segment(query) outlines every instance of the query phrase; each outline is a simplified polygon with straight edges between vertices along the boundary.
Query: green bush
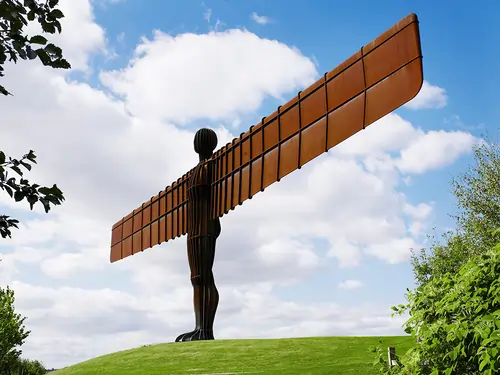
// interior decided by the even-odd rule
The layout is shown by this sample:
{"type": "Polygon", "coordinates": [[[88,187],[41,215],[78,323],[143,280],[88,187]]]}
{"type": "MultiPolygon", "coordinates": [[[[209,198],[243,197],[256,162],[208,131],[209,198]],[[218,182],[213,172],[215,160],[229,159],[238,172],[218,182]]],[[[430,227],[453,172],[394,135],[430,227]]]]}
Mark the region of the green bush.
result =
{"type": "Polygon", "coordinates": [[[407,304],[392,307],[396,314],[409,313],[410,317],[404,326],[405,332],[411,334],[415,339],[415,343],[420,337],[422,341],[399,358],[400,366],[394,367],[390,372],[384,358],[386,354],[380,347],[371,349],[379,353],[377,361],[383,373],[425,375],[471,375],[480,374],[489,375],[500,374],[500,243],[493,248],[481,255],[474,256],[455,273],[449,272],[439,277],[431,277],[428,282],[418,287],[413,291],[407,290],[407,304]]]}
{"type": "Polygon", "coordinates": [[[41,362],[36,360],[22,359],[18,359],[17,364],[16,362],[11,370],[11,375],[43,375],[47,374],[47,370],[41,362]]]}

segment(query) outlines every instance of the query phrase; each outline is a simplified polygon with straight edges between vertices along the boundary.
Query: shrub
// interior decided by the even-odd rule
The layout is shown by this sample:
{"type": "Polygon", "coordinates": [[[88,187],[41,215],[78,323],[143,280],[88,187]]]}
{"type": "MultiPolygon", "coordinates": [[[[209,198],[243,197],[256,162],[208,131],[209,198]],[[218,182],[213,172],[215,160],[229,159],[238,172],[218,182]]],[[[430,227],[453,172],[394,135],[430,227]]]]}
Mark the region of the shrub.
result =
{"type": "Polygon", "coordinates": [[[407,304],[392,307],[396,314],[409,313],[410,317],[404,325],[405,331],[413,336],[416,343],[419,338],[423,340],[399,359],[401,364],[390,372],[383,357],[385,353],[378,347],[371,350],[379,353],[377,361],[382,373],[425,375],[451,375],[480,374],[489,375],[500,374],[500,244],[497,244],[494,248],[480,255],[473,257],[455,273],[448,272],[439,277],[431,277],[428,282],[411,291],[407,289],[407,304]]]}

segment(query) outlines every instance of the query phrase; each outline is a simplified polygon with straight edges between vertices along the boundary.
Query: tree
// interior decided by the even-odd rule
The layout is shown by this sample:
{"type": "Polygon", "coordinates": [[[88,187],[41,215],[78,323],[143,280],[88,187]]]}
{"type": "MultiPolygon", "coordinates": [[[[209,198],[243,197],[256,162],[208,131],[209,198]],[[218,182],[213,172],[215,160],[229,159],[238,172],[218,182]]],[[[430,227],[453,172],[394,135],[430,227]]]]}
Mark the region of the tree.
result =
{"type": "MultiPolygon", "coordinates": [[[[60,21],[65,15],[57,7],[59,0],[48,0],[44,1],[32,0],[26,0],[22,3],[17,0],[0,0],[0,77],[4,77],[4,64],[8,61],[17,63],[19,59],[26,60],[39,59],[43,65],[55,68],[69,69],[71,64],[63,58],[61,48],[49,42],[44,35],[36,35],[30,36],[25,34],[25,27],[32,22],[36,22],[41,26],[43,33],[48,34],[60,33],[62,29],[60,21]]],[[[8,157],[0,149],[0,188],[6,192],[17,202],[26,199],[32,209],[35,203],[39,202],[44,206],[45,212],[49,211],[51,205],[60,205],[64,199],[62,191],[55,185],[48,187],[32,184],[25,178],[21,166],[29,171],[32,167],[30,163],[36,163],[34,151],[30,151],[19,160],[8,157]],[[8,169],[19,175],[20,179],[8,176],[8,169]]],[[[0,234],[2,238],[11,237],[11,228],[17,228],[18,220],[0,214],[0,234]]],[[[0,84],[0,93],[6,96],[11,94],[4,86],[0,84]]]]}
{"type": "Polygon", "coordinates": [[[411,263],[415,280],[417,285],[422,285],[430,281],[432,277],[440,277],[448,273],[452,273],[457,272],[461,265],[463,265],[472,255],[470,248],[466,246],[466,242],[463,235],[449,231],[442,235],[442,241],[438,241],[435,236],[427,236],[433,241],[428,249],[421,249],[419,253],[412,252],[411,263]]]}
{"type": "Polygon", "coordinates": [[[492,142],[484,142],[474,148],[475,164],[452,181],[452,191],[456,198],[459,211],[455,217],[457,224],[457,231],[443,234],[443,241],[437,241],[435,237],[429,249],[422,249],[418,254],[414,252],[411,261],[417,285],[421,285],[427,282],[433,277],[439,277],[447,273],[456,271],[473,256],[483,254],[500,241],[500,233],[495,233],[496,228],[500,228],[500,144],[492,142]]]}
{"type": "Polygon", "coordinates": [[[11,290],[7,285],[6,289],[0,288],[0,375],[10,374],[10,370],[15,367],[22,352],[18,347],[23,345],[30,332],[26,330],[24,324],[25,318],[15,312],[14,305],[15,298],[13,290],[11,290]]]}
{"type": "Polygon", "coordinates": [[[452,181],[452,187],[460,210],[460,214],[456,217],[459,230],[463,238],[477,254],[482,254],[500,241],[500,234],[492,235],[495,230],[500,227],[500,143],[485,142],[475,148],[474,153],[476,165],[470,167],[468,171],[452,181]]]}
{"type": "Polygon", "coordinates": [[[489,375],[500,374],[500,244],[480,255],[474,256],[459,268],[457,273],[448,272],[440,277],[433,277],[426,283],[407,293],[408,304],[392,307],[396,314],[410,313],[410,317],[404,326],[406,333],[411,334],[416,340],[421,337],[421,342],[398,359],[401,365],[389,371],[380,348],[372,349],[380,354],[377,363],[382,364],[381,372],[395,374],[436,375],[482,374],[489,375]]]}

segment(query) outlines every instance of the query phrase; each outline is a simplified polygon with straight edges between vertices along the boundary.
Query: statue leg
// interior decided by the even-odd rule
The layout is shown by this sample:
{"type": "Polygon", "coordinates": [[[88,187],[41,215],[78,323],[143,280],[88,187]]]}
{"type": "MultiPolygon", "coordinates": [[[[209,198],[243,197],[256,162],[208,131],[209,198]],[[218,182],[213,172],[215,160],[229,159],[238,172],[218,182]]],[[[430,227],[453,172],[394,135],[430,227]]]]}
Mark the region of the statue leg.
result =
{"type": "Polygon", "coordinates": [[[193,287],[193,301],[195,316],[195,330],[181,335],[175,341],[184,341],[207,340],[214,339],[213,332],[213,324],[219,300],[219,295],[216,287],[212,270],[215,256],[215,250],[216,238],[208,236],[188,238],[188,255],[191,272],[191,280],[193,287]]]}

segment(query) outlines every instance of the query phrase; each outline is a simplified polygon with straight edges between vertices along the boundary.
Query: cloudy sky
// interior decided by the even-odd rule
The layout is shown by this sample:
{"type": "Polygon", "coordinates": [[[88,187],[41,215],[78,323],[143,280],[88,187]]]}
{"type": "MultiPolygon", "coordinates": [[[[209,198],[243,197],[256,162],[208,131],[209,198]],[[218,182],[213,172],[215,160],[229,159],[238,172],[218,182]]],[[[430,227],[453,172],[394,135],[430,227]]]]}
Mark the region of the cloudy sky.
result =
{"type": "Polygon", "coordinates": [[[425,246],[425,236],[434,226],[439,232],[454,226],[448,215],[455,210],[449,187],[450,178],[471,163],[471,148],[484,134],[497,135],[498,108],[490,100],[498,82],[495,55],[484,47],[497,43],[489,33],[497,10],[462,6],[447,0],[437,9],[435,2],[423,1],[412,7],[395,0],[380,5],[368,0],[359,6],[335,5],[328,1],[249,1],[215,0],[197,1],[123,0],[62,0],[63,34],[52,39],[60,45],[74,69],[60,72],[29,61],[7,66],[3,83],[15,96],[0,99],[1,149],[15,157],[34,149],[40,162],[28,176],[41,184],[57,183],[65,193],[66,203],[47,214],[10,201],[6,194],[0,195],[0,211],[23,221],[11,240],[0,241],[0,285],[10,285],[17,294],[16,306],[32,331],[23,351],[27,357],[43,360],[48,367],[65,366],[106,353],[152,343],[168,342],[193,327],[193,320],[185,238],[180,238],[114,264],[109,264],[110,225],[194,166],[198,159],[192,148],[193,133],[202,125],[216,129],[221,146],[272,111],[412,11],[420,15],[425,82],[420,94],[410,103],[273,186],[223,218],[214,272],[221,296],[215,329],[216,338],[286,337],[324,335],[402,335],[401,320],[390,318],[390,306],[404,301],[404,288],[413,286],[409,249],[425,246]],[[459,28],[466,18],[469,27],[459,28]]]}

